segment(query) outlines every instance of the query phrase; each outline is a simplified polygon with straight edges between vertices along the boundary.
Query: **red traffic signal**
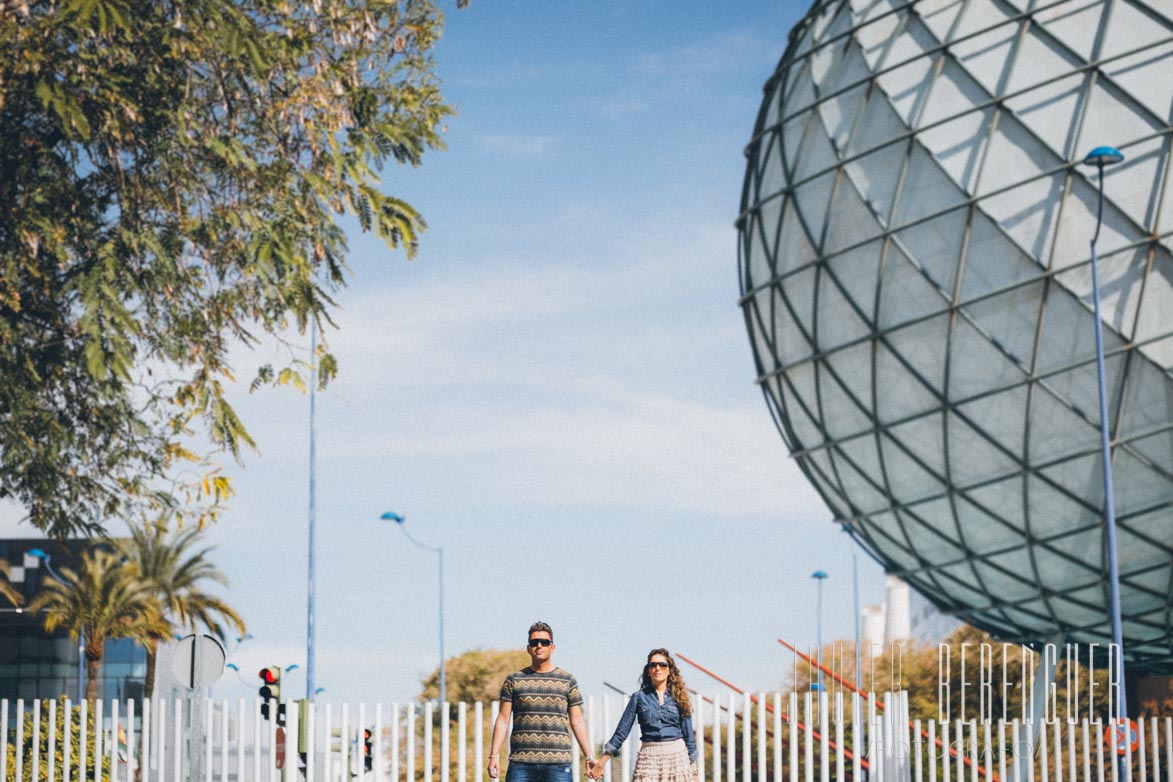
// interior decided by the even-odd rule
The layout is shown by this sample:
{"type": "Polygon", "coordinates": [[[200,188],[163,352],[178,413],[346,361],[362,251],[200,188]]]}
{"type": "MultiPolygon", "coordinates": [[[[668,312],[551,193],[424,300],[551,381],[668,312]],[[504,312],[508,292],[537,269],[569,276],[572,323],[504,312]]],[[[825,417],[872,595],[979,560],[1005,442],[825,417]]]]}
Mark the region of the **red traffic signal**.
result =
{"type": "Polygon", "coordinates": [[[258,691],[258,696],[264,700],[280,700],[280,690],[281,668],[276,666],[270,666],[260,670],[258,674],[262,682],[262,684],[258,691]]]}

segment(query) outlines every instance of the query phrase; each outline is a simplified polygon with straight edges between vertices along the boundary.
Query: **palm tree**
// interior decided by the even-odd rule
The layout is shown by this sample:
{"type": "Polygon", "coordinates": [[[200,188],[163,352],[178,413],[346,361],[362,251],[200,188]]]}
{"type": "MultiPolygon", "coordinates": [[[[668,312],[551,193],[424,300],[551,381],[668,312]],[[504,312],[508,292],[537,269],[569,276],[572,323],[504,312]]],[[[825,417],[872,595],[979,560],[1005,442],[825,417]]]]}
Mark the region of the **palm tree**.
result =
{"type": "Polygon", "coordinates": [[[246,630],[244,622],[235,610],[222,599],[205,590],[209,581],[227,587],[227,578],[206,559],[210,549],[192,550],[200,535],[198,527],[168,535],[164,528],[152,525],[145,527],[131,526],[131,538],[119,541],[119,548],[137,575],[151,590],[158,614],[164,619],[164,631],[153,634],[145,643],[147,658],[145,690],[148,698],[153,694],[158,641],[169,638],[176,628],[183,627],[194,631],[199,624],[204,625],[212,635],[224,640],[227,624],[243,635],[246,630]]]}
{"type": "Polygon", "coordinates": [[[149,584],[144,581],[115,554],[100,547],[83,552],[81,569],[60,568],[60,580],[47,581],[29,604],[29,612],[43,612],[45,628],[49,633],[64,627],[74,641],[84,636],[87,674],[86,699],[92,702],[97,698],[99,669],[107,639],[132,638],[143,644],[165,627],[149,584]]]}

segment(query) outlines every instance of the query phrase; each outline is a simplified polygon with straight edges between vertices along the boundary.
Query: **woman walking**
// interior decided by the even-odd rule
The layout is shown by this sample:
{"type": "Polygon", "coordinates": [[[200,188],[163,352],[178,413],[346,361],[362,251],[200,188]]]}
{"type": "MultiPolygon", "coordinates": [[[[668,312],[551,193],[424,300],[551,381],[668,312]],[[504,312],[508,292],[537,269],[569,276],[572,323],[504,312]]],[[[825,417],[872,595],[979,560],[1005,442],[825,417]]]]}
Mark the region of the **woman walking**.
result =
{"type": "Polygon", "coordinates": [[[697,775],[697,749],[692,725],[690,700],[680,672],[666,649],[658,648],[650,652],[640,677],[640,689],[632,695],[615,731],[597,761],[588,767],[588,776],[595,780],[602,776],[607,763],[619,750],[637,718],[641,729],[641,743],[631,782],[694,782],[697,775]]]}

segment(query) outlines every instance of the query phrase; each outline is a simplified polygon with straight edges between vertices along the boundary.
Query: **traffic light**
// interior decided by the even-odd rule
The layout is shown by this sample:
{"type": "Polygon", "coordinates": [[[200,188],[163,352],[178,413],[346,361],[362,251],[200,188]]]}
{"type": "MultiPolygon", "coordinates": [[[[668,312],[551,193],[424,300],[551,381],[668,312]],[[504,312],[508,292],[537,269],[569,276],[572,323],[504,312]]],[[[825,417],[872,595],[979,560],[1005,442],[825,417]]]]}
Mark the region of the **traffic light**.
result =
{"type": "Polygon", "coordinates": [[[274,700],[278,702],[278,723],[282,722],[280,711],[280,690],[281,668],[276,666],[270,666],[260,670],[258,674],[262,683],[258,691],[258,695],[262,699],[261,712],[262,717],[267,720],[270,718],[270,708],[269,701],[274,700]]]}
{"type": "Polygon", "coordinates": [[[363,730],[363,756],[364,770],[371,771],[373,767],[372,734],[372,730],[368,728],[363,730]]]}

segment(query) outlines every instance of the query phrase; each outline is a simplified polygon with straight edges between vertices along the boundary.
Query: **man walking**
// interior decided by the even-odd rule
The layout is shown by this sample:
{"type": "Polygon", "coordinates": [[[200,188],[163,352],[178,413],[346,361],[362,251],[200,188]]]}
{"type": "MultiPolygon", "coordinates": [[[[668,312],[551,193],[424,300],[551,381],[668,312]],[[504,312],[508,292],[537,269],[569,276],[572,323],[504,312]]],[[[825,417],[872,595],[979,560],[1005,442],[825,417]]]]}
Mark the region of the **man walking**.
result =
{"type": "Polygon", "coordinates": [[[500,772],[498,756],[512,715],[513,725],[506,782],[572,782],[572,752],[570,730],[574,734],[589,768],[593,761],[586,724],[582,712],[583,700],[573,675],[553,665],[551,659],[554,649],[552,628],[544,622],[536,622],[529,628],[527,646],[531,661],[530,666],[507,676],[500,693],[500,711],[494,724],[487,770],[490,777],[497,780],[500,772]]]}

